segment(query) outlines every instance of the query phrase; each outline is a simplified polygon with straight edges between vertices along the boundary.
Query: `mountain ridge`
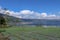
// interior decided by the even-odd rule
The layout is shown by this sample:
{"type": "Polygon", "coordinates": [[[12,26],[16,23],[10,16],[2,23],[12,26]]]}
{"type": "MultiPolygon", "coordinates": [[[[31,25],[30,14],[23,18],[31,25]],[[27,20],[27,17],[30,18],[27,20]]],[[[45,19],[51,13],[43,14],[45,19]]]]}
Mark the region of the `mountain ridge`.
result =
{"type": "MultiPolygon", "coordinates": [[[[7,14],[2,14],[5,18],[7,22],[8,25],[14,26],[27,25],[41,25],[54,26],[60,26],[60,19],[58,20],[59,19],[54,20],[56,19],[51,20],[53,19],[28,19],[18,18],[13,16],[5,15],[7,14]]],[[[0,15],[1,15],[1,14],[0,13],[0,15]]]]}

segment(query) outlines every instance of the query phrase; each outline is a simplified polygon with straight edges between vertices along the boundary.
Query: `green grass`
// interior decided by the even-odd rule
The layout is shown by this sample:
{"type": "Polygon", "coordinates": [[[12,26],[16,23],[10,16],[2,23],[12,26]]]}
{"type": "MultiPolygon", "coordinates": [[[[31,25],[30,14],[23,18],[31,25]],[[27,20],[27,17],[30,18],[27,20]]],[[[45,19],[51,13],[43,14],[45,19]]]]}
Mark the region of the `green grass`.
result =
{"type": "Polygon", "coordinates": [[[9,27],[11,28],[6,28],[6,32],[2,32],[6,35],[10,35],[11,39],[14,40],[60,40],[60,28],[49,28],[37,27],[9,27]]]}

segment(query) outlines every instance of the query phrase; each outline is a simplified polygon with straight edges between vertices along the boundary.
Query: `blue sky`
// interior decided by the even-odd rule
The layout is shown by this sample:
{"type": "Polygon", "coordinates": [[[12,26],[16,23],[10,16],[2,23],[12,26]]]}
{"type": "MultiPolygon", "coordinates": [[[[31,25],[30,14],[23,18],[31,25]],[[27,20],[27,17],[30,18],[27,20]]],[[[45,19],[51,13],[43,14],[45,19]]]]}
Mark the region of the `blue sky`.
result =
{"type": "MultiPolygon", "coordinates": [[[[5,11],[11,13],[8,15],[10,15],[21,18],[33,18],[38,19],[42,18],[49,19],[60,19],[60,0],[0,0],[0,6],[3,8],[7,8],[9,10],[5,11]]],[[[0,10],[0,13],[3,13],[3,10],[0,10]]]]}
{"type": "Polygon", "coordinates": [[[26,10],[32,10],[38,12],[43,12],[52,13],[56,13],[60,11],[60,0],[0,0],[0,6],[4,7],[2,8],[7,8],[7,9],[15,11],[26,10]]]}

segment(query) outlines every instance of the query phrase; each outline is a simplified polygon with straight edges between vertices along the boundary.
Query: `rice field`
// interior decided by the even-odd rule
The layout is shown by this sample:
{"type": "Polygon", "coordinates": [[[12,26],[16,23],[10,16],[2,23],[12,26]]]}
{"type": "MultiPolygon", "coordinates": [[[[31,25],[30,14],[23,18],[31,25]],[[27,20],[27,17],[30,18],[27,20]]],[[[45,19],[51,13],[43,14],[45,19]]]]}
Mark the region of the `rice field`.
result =
{"type": "Polygon", "coordinates": [[[49,28],[39,27],[12,27],[4,29],[7,31],[2,33],[6,36],[9,35],[9,38],[12,40],[60,40],[60,28],[51,28],[53,27],[49,28]]]}

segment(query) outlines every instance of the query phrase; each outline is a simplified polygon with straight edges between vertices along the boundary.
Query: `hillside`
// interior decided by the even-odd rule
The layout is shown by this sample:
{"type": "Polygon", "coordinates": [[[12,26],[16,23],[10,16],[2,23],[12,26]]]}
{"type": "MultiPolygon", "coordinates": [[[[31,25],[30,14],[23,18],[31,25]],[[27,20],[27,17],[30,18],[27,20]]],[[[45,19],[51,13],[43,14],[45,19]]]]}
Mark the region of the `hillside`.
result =
{"type": "Polygon", "coordinates": [[[0,12],[0,17],[2,15],[6,20],[7,24],[10,25],[15,26],[28,25],[41,25],[54,26],[60,26],[60,20],[58,19],[27,19],[19,18],[11,16],[5,14],[1,14],[0,12]]]}

